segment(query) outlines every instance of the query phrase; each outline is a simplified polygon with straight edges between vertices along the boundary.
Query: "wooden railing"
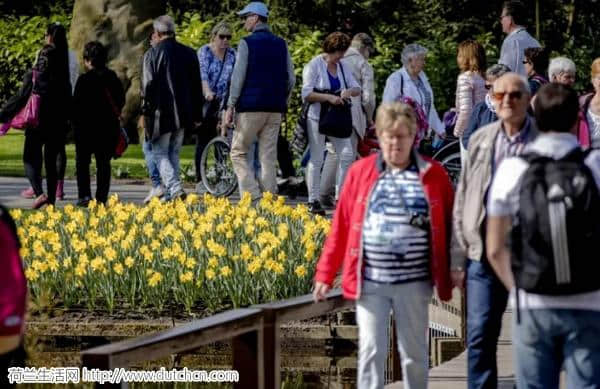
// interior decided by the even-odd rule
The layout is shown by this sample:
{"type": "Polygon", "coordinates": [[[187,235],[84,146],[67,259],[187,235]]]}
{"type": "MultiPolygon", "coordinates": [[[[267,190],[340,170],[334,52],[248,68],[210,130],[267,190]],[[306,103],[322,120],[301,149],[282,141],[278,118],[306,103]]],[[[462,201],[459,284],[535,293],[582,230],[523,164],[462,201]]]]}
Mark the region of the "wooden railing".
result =
{"type": "MultiPolygon", "coordinates": [[[[239,382],[234,384],[234,388],[244,388],[271,389],[280,387],[281,379],[280,368],[281,364],[280,325],[291,320],[301,320],[324,315],[354,307],[354,302],[343,298],[340,290],[336,289],[328,294],[326,300],[314,304],[311,294],[267,304],[255,305],[247,308],[231,310],[221,313],[164,331],[86,350],[81,353],[82,365],[90,369],[109,370],[120,367],[125,368],[134,363],[167,357],[173,354],[189,352],[205,344],[232,339],[233,369],[239,372],[239,382]]],[[[391,366],[394,371],[393,376],[400,377],[399,361],[394,361],[391,366]]]]}

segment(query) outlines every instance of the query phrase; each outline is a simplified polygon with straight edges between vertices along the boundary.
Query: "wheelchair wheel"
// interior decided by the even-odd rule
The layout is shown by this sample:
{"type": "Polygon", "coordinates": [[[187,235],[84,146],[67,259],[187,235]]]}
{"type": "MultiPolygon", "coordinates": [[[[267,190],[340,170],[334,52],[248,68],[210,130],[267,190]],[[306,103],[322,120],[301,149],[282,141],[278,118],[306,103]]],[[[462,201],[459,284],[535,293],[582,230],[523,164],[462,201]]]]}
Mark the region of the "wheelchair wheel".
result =
{"type": "Polygon", "coordinates": [[[213,139],[208,143],[203,152],[201,157],[200,172],[202,180],[209,193],[215,196],[228,196],[232,194],[237,187],[237,180],[230,157],[230,147],[226,138],[220,136],[213,139]]]}
{"type": "Polygon", "coordinates": [[[441,148],[438,152],[434,154],[433,158],[442,164],[442,165],[446,170],[449,176],[454,187],[456,188],[459,178],[461,170],[461,163],[460,146],[457,139],[447,144],[441,148]]]}

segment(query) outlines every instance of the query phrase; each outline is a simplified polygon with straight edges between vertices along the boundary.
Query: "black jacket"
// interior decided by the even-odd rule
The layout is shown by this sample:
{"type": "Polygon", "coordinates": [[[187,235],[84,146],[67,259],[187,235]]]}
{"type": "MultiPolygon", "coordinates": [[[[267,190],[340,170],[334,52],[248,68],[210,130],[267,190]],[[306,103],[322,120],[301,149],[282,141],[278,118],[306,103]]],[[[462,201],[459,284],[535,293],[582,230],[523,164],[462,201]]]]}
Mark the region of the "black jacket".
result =
{"type": "Polygon", "coordinates": [[[151,140],[158,138],[160,135],[182,129],[193,129],[194,122],[200,122],[203,101],[199,62],[194,50],[178,42],[173,38],[169,38],[162,41],[147,51],[144,57],[142,85],[143,91],[143,102],[142,111],[145,117],[146,137],[151,140]]]}
{"type": "Polygon", "coordinates": [[[68,120],[71,112],[72,97],[68,65],[68,57],[60,58],[65,53],[60,53],[51,45],[45,45],[40,51],[33,69],[38,73],[34,88],[33,83],[32,70],[28,71],[24,77],[22,86],[18,93],[7,101],[0,112],[0,122],[6,122],[14,117],[25,105],[33,89],[41,97],[40,110],[40,126],[36,130],[43,131],[44,135],[63,134],[67,131],[68,120]]]}
{"type": "Polygon", "coordinates": [[[104,145],[108,147],[114,147],[120,126],[118,115],[121,111],[125,103],[125,95],[123,87],[115,72],[107,68],[102,68],[91,70],[79,77],[75,87],[73,102],[73,123],[76,143],[86,142],[91,144],[104,145]]]}

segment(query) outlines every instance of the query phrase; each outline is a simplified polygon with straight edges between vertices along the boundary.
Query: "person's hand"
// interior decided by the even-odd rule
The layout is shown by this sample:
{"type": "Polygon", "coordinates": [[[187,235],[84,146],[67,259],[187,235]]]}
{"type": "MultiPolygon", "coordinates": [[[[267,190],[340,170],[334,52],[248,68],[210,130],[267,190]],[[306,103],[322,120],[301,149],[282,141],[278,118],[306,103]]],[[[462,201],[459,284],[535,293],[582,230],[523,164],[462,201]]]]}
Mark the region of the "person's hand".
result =
{"type": "Polygon", "coordinates": [[[207,97],[205,97],[207,101],[211,101],[215,98],[215,94],[211,92],[210,92],[205,96],[207,97]]]}
{"type": "Polygon", "coordinates": [[[349,89],[345,89],[341,91],[340,97],[343,99],[349,99],[353,96],[351,96],[351,91],[349,89]]]}
{"type": "Polygon", "coordinates": [[[314,286],[313,293],[313,300],[316,302],[320,301],[325,300],[325,296],[328,292],[330,290],[330,286],[322,282],[318,281],[316,281],[314,286]]]}
{"type": "Polygon", "coordinates": [[[333,95],[329,95],[328,98],[328,102],[333,105],[338,105],[343,104],[344,101],[343,100],[341,97],[333,95]]]}
{"type": "Polygon", "coordinates": [[[462,290],[464,288],[465,280],[465,271],[461,269],[454,269],[456,270],[451,270],[451,277],[452,285],[462,290]]]}
{"type": "Polygon", "coordinates": [[[223,123],[226,127],[230,127],[233,123],[233,107],[228,107],[226,111],[225,111],[223,123]]]}

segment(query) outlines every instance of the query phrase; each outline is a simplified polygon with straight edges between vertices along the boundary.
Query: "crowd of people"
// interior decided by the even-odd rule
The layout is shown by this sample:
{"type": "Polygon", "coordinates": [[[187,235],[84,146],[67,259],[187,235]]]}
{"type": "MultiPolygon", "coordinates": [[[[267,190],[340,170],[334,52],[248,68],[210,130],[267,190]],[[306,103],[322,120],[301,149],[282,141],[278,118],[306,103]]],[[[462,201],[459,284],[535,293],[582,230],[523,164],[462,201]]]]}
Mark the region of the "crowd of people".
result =
{"type": "MultiPolygon", "coordinates": [[[[388,339],[386,327],[393,310],[405,384],[409,388],[427,388],[428,352],[427,347],[428,305],[434,289],[441,300],[450,300],[453,287],[465,289],[469,388],[497,387],[496,351],[503,315],[510,299],[517,314],[513,332],[518,388],[556,387],[562,365],[571,387],[597,387],[600,380],[600,282],[594,279],[593,242],[600,237],[599,207],[600,146],[600,57],[591,64],[592,93],[578,97],[572,88],[577,73],[573,61],[564,57],[549,58],[548,51],[526,31],[523,3],[513,0],[504,3],[499,17],[505,37],[498,62],[488,67],[484,49],[478,41],[468,40],[458,44],[455,119],[441,119],[435,107],[435,96],[424,70],[428,49],[413,42],[402,49],[402,67],[388,76],[380,107],[376,109],[375,78],[369,59],[376,46],[370,35],[333,32],[324,39],[321,52],[303,66],[301,91],[305,121],[299,127],[307,139],[306,174],[309,211],[323,215],[325,206],[335,207],[332,228],[316,267],[314,300],[324,299],[341,267],[343,296],[356,301],[359,331],[358,388],[383,388],[388,339]],[[449,137],[460,138],[462,168],[456,189],[441,164],[420,153],[419,143],[428,136],[436,146],[449,137]],[[357,150],[368,129],[374,126],[381,151],[359,160],[357,150]],[[462,255],[450,255],[450,246],[461,249],[462,255]]],[[[144,55],[142,67],[142,106],[143,146],[152,186],[146,201],[159,196],[165,201],[186,197],[179,175],[179,155],[186,130],[197,132],[196,171],[199,176],[199,158],[210,139],[233,128],[231,159],[240,189],[257,202],[264,191],[277,192],[277,162],[287,179],[295,176],[288,146],[279,130],[296,80],[288,44],[269,29],[269,10],[263,2],[252,2],[238,12],[248,33],[234,50],[231,46],[232,28],[221,21],[211,31],[210,42],[196,51],[176,41],[174,20],[165,14],[154,20],[149,50],[144,55]]],[[[42,97],[39,127],[25,129],[24,164],[34,198],[33,208],[53,204],[62,192],[65,134],[70,120],[75,128],[78,204],[85,207],[91,199],[89,168],[92,153],[98,167],[96,201],[106,202],[110,186],[110,164],[119,132],[121,110],[125,102],[123,87],[114,72],[107,67],[107,50],[99,41],[86,43],[82,57],[86,72],[74,80],[64,26],[52,24],[32,71],[26,74],[21,91],[0,111],[0,122],[7,124],[34,91],[42,97]],[[46,168],[47,194],[42,189],[42,160],[46,168]]],[[[8,325],[0,323],[2,354],[15,351],[17,344],[2,337],[8,325]]],[[[198,176],[197,193],[206,191],[198,176]]],[[[12,249],[18,241],[0,241],[12,249]]]]}

